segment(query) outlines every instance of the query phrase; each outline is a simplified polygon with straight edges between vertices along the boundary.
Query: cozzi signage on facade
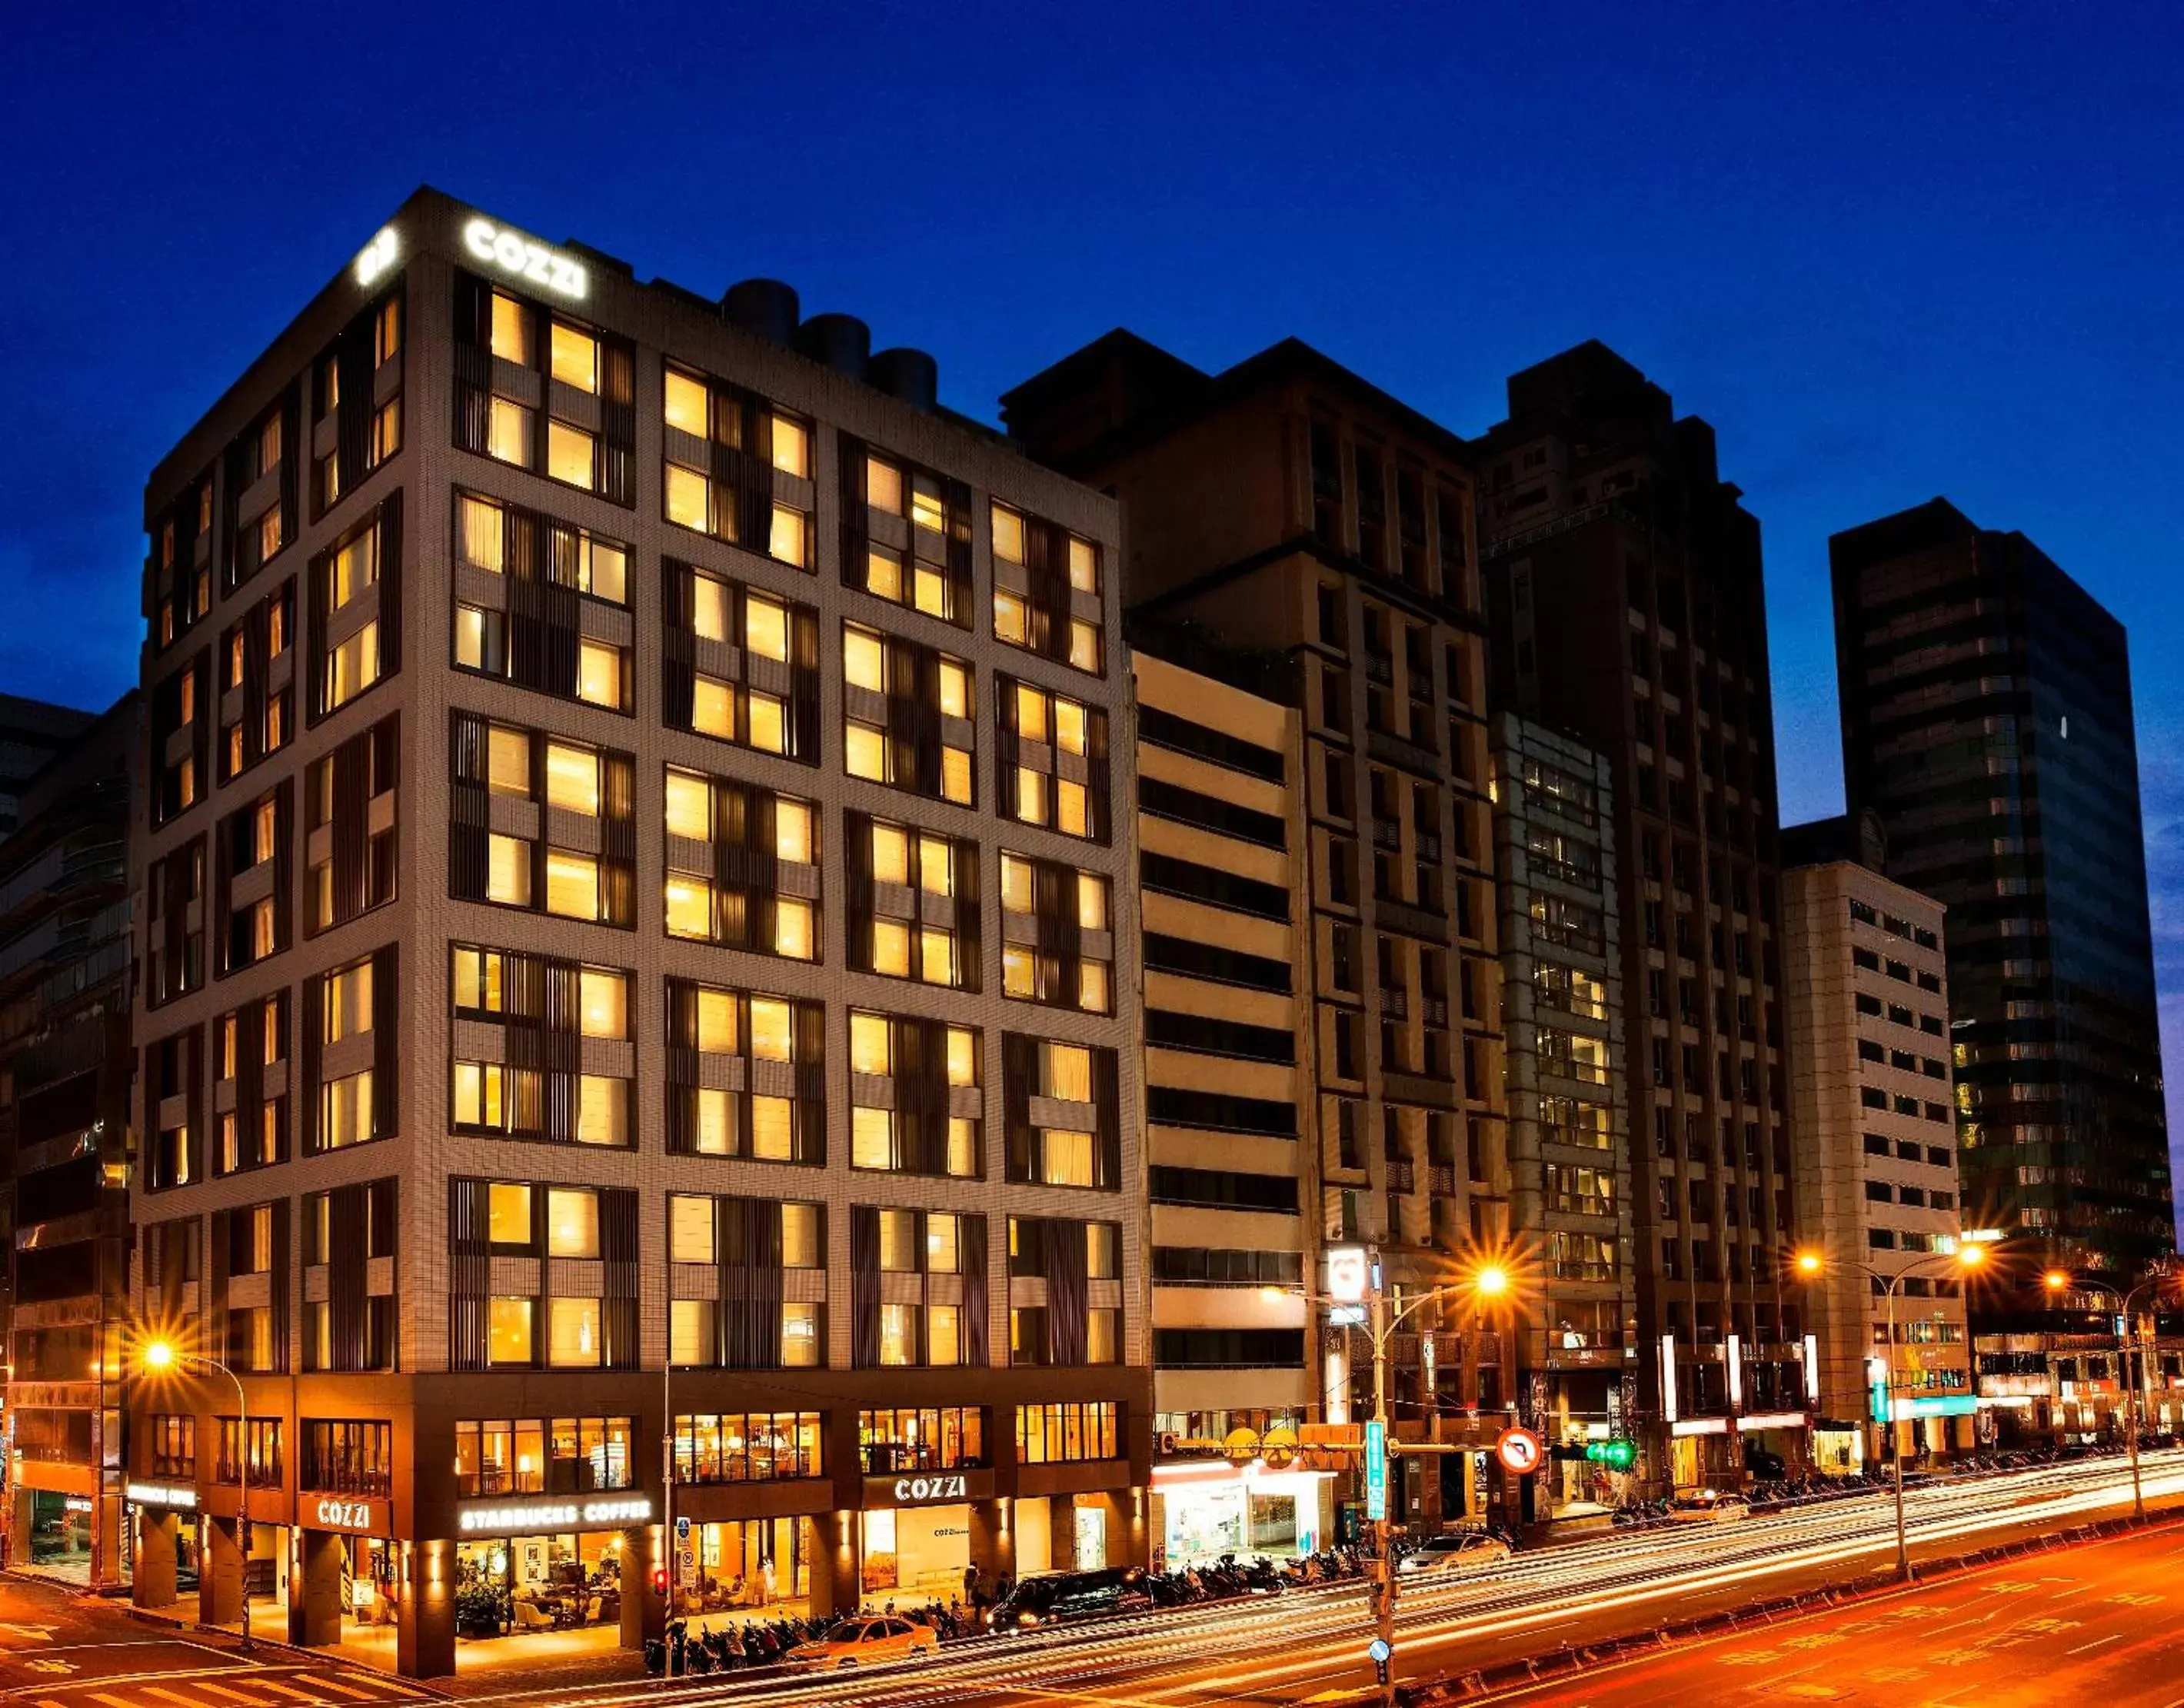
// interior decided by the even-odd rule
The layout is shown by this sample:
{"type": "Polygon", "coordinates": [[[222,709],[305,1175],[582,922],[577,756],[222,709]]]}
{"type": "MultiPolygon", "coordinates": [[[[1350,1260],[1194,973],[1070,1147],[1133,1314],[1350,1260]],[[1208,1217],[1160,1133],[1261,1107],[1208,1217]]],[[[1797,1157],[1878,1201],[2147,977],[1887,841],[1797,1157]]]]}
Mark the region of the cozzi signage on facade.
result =
{"type": "MultiPolygon", "coordinates": [[[[572,300],[582,300],[588,293],[588,275],[584,265],[514,229],[502,226],[482,216],[472,216],[462,226],[461,239],[465,250],[472,257],[509,276],[572,300]]],[[[400,256],[400,239],[393,225],[383,227],[357,256],[352,270],[359,284],[369,288],[392,269],[400,256]]]]}
{"type": "Polygon", "coordinates": [[[322,1529],[375,1533],[386,1527],[378,1522],[380,1506],[370,1499],[347,1499],[330,1497],[318,1499],[310,1504],[309,1515],[313,1527],[322,1529]]]}
{"type": "Polygon", "coordinates": [[[611,1527],[650,1521],[654,1505],[648,1496],[585,1501],[550,1500],[458,1508],[457,1526],[464,1534],[496,1533],[509,1534],[580,1527],[611,1527]]]}
{"type": "Polygon", "coordinates": [[[963,1472],[868,1476],[864,1482],[864,1504],[867,1509],[956,1503],[988,1498],[993,1494],[994,1473],[989,1468],[963,1472]]]}

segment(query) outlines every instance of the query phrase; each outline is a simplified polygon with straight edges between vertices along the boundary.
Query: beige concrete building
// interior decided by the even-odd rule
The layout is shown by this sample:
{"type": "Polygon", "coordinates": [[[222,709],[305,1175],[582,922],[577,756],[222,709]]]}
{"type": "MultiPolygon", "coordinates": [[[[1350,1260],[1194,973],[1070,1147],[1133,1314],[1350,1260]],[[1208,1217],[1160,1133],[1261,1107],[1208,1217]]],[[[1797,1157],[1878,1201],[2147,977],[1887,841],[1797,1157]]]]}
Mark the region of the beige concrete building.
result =
{"type": "Polygon", "coordinates": [[[1173,637],[1142,640],[1132,651],[1139,702],[1139,845],[1146,859],[1187,862],[1232,878],[1221,903],[1151,887],[1143,896],[1146,1055],[1156,1438],[1153,1539],[1156,1556],[1172,1566],[1236,1552],[1290,1556],[1325,1546],[1332,1531],[1334,1480],[1324,1469],[1263,1465],[1232,1443],[1241,1430],[1251,1442],[1320,1416],[1320,1358],[1306,1291],[1318,1247],[1317,1167],[1299,1137],[1300,1059],[1309,1044],[1297,996],[1301,972],[1293,850],[1306,833],[1292,779],[1301,759],[1295,710],[1251,690],[1278,687],[1286,661],[1195,647],[1174,663],[1147,649],[1173,637]]]}
{"type": "Polygon", "coordinates": [[[212,1371],[130,1384],[136,1598],[231,1621],[248,1593],[299,1643],[374,1642],[410,1674],[522,1655],[533,1630],[631,1643],[663,1616],[651,1580],[667,1510],[693,1523],[684,1605],[827,1609],[961,1593],[965,1578],[1145,1557],[1150,1427],[1133,770],[1115,504],[935,405],[933,364],[757,280],[715,299],[421,191],[329,283],[153,471],[146,491],[148,762],[131,854],[141,938],[137,1308],[145,1327],[233,1369],[249,1403],[212,1371]]]}
{"type": "Polygon", "coordinates": [[[1949,1271],[1961,1210],[1949,1055],[1943,906],[1881,876],[1838,820],[1786,830],[1782,899],[1786,1006],[1789,1022],[1792,1130],[1797,1136],[1798,1188],[1805,1242],[1826,1265],[1821,1280],[1808,1284],[1818,1358],[1816,1459],[1823,1471],[1840,1472],[1882,1452],[1873,1389],[1887,1375],[1904,1451],[1925,1454],[1971,1444],[1975,1416],[1962,1282],[1949,1271]],[[1895,1345],[1888,1342],[1886,1287],[1897,1287],[1895,1345]]]}

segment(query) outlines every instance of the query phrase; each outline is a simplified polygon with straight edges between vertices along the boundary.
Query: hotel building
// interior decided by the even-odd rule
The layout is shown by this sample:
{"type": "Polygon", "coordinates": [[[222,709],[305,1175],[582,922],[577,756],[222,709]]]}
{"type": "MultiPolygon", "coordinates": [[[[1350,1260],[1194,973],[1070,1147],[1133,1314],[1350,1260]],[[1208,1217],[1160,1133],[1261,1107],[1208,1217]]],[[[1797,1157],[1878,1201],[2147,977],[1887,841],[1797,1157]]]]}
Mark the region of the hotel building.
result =
{"type": "Polygon", "coordinates": [[[670,1434],[682,1606],[829,1609],[961,1594],[969,1567],[993,1577],[1145,1557],[1150,1425],[1128,664],[1121,640],[1117,506],[935,404],[933,363],[756,280],[716,301],[420,191],[161,462],[147,487],[146,782],[132,834],[138,915],[141,1331],[213,1360],[129,1384],[136,1599],[233,1620],[244,1594],[282,1604],[293,1640],[323,1644],[355,1620],[390,1627],[402,1672],[448,1674],[462,1649],[575,1624],[627,1645],[660,1625],[670,1434]]]}

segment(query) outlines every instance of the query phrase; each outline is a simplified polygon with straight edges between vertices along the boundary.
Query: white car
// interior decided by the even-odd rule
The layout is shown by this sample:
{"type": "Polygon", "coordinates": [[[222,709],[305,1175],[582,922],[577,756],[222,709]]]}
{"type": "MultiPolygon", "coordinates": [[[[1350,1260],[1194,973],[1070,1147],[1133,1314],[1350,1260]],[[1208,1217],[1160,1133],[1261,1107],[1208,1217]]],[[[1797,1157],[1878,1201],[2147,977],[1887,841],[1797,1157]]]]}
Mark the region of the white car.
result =
{"type": "Polygon", "coordinates": [[[929,1626],[894,1616],[866,1616],[844,1619],[828,1629],[822,1638],[799,1645],[784,1656],[785,1664],[793,1668],[829,1669],[928,1658],[938,1651],[939,1634],[929,1626]]]}
{"type": "Polygon", "coordinates": [[[1715,1522],[1742,1521],[1750,1516],[1750,1503],[1736,1494],[1706,1489],[1677,1498],[1672,1504],[1669,1515],[1673,1521],[1691,1522],[1715,1522]]]}
{"type": "Polygon", "coordinates": [[[1446,1577],[1467,1575],[1490,1569],[1509,1559],[1512,1551],[1508,1543],[1497,1537],[1479,1533],[1462,1533],[1434,1538],[1401,1557],[1397,1566],[1400,1575],[1446,1577]]]}

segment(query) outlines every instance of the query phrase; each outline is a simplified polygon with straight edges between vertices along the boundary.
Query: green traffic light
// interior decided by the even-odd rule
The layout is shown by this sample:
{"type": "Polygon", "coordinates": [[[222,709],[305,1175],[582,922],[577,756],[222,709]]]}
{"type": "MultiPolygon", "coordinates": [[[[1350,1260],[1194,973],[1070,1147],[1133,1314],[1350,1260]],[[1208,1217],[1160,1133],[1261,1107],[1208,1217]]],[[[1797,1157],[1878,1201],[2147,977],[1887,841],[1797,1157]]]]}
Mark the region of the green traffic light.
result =
{"type": "Polygon", "coordinates": [[[1627,1471],[1635,1463],[1636,1453],[1635,1444],[1626,1439],[1616,1438],[1587,1443],[1585,1449],[1586,1458],[1591,1461],[1602,1464],[1617,1472],[1627,1471]]]}

